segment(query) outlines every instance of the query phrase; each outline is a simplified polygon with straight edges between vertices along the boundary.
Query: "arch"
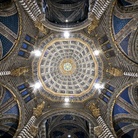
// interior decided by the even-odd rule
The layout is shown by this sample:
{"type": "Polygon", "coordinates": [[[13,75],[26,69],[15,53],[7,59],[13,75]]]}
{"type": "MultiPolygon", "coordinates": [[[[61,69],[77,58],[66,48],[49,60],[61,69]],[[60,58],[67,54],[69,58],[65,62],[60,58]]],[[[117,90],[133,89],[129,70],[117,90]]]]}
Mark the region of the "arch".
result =
{"type": "MultiPolygon", "coordinates": [[[[1,86],[4,88],[5,88],[9,90],[13,96],[13,97],[17,103],[17,104],[19,108],[19,115],[20,113],[19,120],[19,124],[15,134],[13,135],[16,136],[18,132],[19,131],[23,128],[23,127],[25,123],[25,110],[23,102],[24,102],[20,95],[17,91],[12,85],[11,87],[11,84],[3,80],[1,80],[0,85],[1,86]]],[[[11,120],[16,120],[14,118],[11,120]]],[[[0,90],[2,90],[1,88],[0,90]]]]}
{"type": "MultiPolygon", "coordinates": [[[[15,135],[18,128],[19,128],[21,119],[21,111],[19,103],[16,98],[15,94],[8,88],[2,85],[0,85],[1,88],[2,86],[0,93],[0,109],[1,113],[0,114],[1,116],[0,121],[0,125],[5,127],[5,132],[2,136],[3,137],[5,137],[5,134],[6,133],[7,134],[11,135],[11,137],[15,135]]],[[[1,130],[1,127],[0,128],[0,129],[2,132],[3,130],[1,130]]]]}
{"type": "MultiPolygon", "coordinates": [[[[133,93],[132,95],[134,88],[132,88],[138,85],[137,81],[136,83],[132,84],[134,83],[128,83],[128,85],[124,86],[123,89],[121,89],[117,95],[115,101],[113,98],[112,96],[112,100],[114,100],[114,101],[110,102],[112,103],[112,106],[108,108],[110,108],[111,109],[110,114],[110,120],[112,120],[111,123],[111,124],[114,129],[114,133],[116,130],[117,135],[119,135],[118,131],[119,132],[124,130],[122,129],[132,124],[132,126],[133,126],[133,123],[136,123],[136,125],[138,121],[137,114],[137,110],[135,106],[136,103],[133,101],[136,99],[133,99],[133,93]],[[114,109],[115,108],[117,109],[116,113],[114,109]],[[130,113],[131,111],[131,115],[130,113]],[[111,118],[112,116],[112,119],[111,118]]],[[[137,130],[136,129],[135,127],[130,128],[132,129],[128,131],[131,131],[133,129],[137,130]]],[[[123,137],[123,135],[125,136],[125,131],[124,133],[122,136],[117,136],[119,137],[123,137]]],[[[128,132],[127,136],[129,134],[128,132]]]]}
{"type": "Polygon", "coordinates": [[[53,109],[47,112],[43,113],[41,117],[36,121],[36,125],[39,126],[44,120],[50,118],[48,117],[52,117],[58,115],[67,115],[65,114],[73,115],[83,118],[87,121],[95,125],[94,126],[98,125],[97,124],[96,119],[89,113],[83,113],[85,112],[81,110],[69,109],[65,109],[61,108],[63,109],[53,109]]]}
{"type": "Polygon", "coordinates": [[[19,41],[21,33],[21,30],[22,28],[20,24],[21,24],[21,15],[20,10],[19,10],[17,5],[15,4],[17,3],[12,2],[12,8],[3,9],[1,12],[0,17],[0,24],[1,28],[0,35],[0,61],[5,60],[3,59],[7,59],[7,58],[13,51],[17,45],[19,41]]]}

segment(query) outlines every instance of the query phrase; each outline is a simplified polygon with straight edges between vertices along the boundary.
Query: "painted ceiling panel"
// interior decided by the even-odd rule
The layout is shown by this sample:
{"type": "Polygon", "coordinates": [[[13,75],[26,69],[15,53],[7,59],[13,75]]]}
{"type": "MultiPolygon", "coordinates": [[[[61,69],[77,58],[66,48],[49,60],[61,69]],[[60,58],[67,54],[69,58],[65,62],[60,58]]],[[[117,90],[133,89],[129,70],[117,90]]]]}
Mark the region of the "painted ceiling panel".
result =
{"type": "Polygon", "coordinates": [[[115,131],[117,131],[123,127],[129,125],[130,123],[121,122],[119,123],[118,124],[114,126],[115,131]]]}
{"type": "Polygon", "coordinates": [[[126,88],[120,95],[120,97],[127,101],[129,104],[133,104],[132,103],[129,96],[129,88],[126,88]]]}
{"type": "Polygon", "coordinates": [[[2,54],[1,54],[3,58],[12,48],[13,46],[13,43],[4,36],[0,34],[0,38],[2,45],[2,54]]]}
{"type": "Polygon", "coordinates": [[[4,124],[7,125],[15,129],[16,130],[18,126],[17,123],[13,123],[9,122],[9,123],[4,124]]]}
{"type": "Polygon", "coordinates": [[[10,134],[1,130],[0,131],[0,138],[13,138],[10,134]]]}
{"type": "Polygon", "coordinates": [[[6,89],[6,93],[5,91],[3,98],[4,97],[2,101],[2,104],[6,103],[7,101],[13,97],[11,93],[7,90],[6,89]]]}
{"type": "Polygon", "coordinates": [[[132,19],[121,19],[114,15],[113,18],[113,25],[115,34],[117,34],[120,30],[121,32],[121,29],[132,19]]]}
{"type": "Polygon", "coordinates": [[[120,45],[125,54],[128,55],[128,47],[130,36],[132,34],[129,34],[126,38],[125,37],[123,41],[122,39],[122,43],[121,41],[120,45]]]}
{"type": "Polygon", "coordinates": [[[113,112],[113,116],[117,115],[118,114],[123,114],[121,113],[129,114],[125,109],[121,107],[117,104],[115,104],[113,112]]]}
{"type": "Polygon", "coordinates": [[[127,6],[131,5],[131,3],[125,0],[118,0],[118,4],[119,3],[123,6],[127,6]]]}
{"type": "Polygon", "coordinates": [[[135,130],[132,130],[122,136],[121,138],[133,138],[133,137],[135,130]]]}
{"type": "Polygon", "coordinates": [[[4,114],[13,114],[19,116],[19,111],[17,103],[16,105],[15,105],[8,110],[9,111],[4,112],[4,114]]]}
{"type": "Polygon", "coordinates": [[[10,30],[16,34],[18,33],[18,28],[19,24],[18,13],[15,14],[11,16],[9,16],[3,17],[5,16],[0,16],[0,22],[2,23],[10,29],[10,30]]]}

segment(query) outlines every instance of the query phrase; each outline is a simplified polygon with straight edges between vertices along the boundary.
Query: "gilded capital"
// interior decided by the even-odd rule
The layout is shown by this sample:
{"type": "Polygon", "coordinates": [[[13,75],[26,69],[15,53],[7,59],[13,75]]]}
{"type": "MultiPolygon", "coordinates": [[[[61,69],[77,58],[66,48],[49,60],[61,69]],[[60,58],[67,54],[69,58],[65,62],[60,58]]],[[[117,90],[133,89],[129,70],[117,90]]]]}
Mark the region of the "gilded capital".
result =
{"type": "Polygon", "coordinates": [[[41,115],[45,105],[45,104],[44,100],[42,103],[35,108],[33,110],[33,115],[37,117],[39,117],[41,115]]]}
{"type": "Polygon", "coordinates": [[[102,126],[98,126],[94,127],[94,134],[97,136],[101,135],[101,134],[103,131],[102,126]]]}
{"type": "Polygon", "coordinates": [[[100,109],[96,107],[95,103],[91,103],[89,107],[90,111],[91,109],[92,115],[96,118],[98,118],[100,115],[100,109]]]}
{"type": "Polygon", "coordinates": [[[14,76],[20,76],[24,74],[29,71],[28,67],[22,67],[15,69],[11,70],[11,75],[14,76]]]}
{"type": "Polygon", "coordinates": [[[38,127],[37,127],[33,125],[30,127],[30,132],[34,138],[37,134],[38,132],[38,127]]]}
{"type": "Polygon", "coordinates": [[[113,76],[123,76],[123,71],[120,69],[113,67],[109,67],[111,68],[106,69],[106,72],[112,75],[113,76]]]}

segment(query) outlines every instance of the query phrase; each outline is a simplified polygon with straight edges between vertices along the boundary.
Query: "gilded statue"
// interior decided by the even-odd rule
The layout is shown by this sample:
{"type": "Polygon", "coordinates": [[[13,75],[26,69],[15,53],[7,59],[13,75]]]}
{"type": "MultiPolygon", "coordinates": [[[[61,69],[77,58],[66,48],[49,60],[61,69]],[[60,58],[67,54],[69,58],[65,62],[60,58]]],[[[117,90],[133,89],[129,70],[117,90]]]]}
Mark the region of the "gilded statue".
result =
{"type": "Polygon", "coordinates": [[[35,27],[37,27],[42,33],[47,34],[47,29],[46,28],[41,22],[37,21],[35,23],[35,27]]]}
{"type": "Polygon", "coordinates": [[[102,126],[98,126],[94,127],[94,134],[97,136],[101,135],[101,134],[103,131],[102,126]]]}
{"type": "Polygon", "coordinates": [[[45,104],[44,100],[42,103],[35,108],[33,110],[33,115],[37,117],[39,117],[41,115],[45,105],[45,104]]]}
{"type": "Polygon", "coordinates": [[[24,74],[29,71],[28,67],[22,67],[15,69],[11,70],[11,74],[9,75],[16,76],[20,76],[24,74]]]}
{"type": "Polygon", "coordinates": [[[123,76],[123,71],[119,69],[114,67],[110,67],[109,69],[106,69],[106,73],[107,72],[112,75],[115,76],[123,76]]]}
{"type": "Polygon", "coordinates": [[[89,108],[91,111],[94,117],[97,118],[100,116],[100,109],[96,107],[95,103],[91,103],[89,107],[89,108]]]}
{"type": "Polygon", "coordinates": [[[92,17],[92,22],[91,23],[88,27],[88,33],[90,34],[92,31],[93,30],[98,26],[99,21],[93,14],[92,16],[91,19],[92,17]]]}

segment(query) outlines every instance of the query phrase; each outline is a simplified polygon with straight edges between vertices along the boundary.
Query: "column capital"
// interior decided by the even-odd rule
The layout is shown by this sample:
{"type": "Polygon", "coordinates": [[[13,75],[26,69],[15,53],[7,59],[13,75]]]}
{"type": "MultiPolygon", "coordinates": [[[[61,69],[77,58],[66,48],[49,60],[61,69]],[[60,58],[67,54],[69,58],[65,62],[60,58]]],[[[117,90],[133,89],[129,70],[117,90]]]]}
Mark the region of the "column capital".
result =
{"type": "Polygon", "coordinates": [[[97,136],[101,135],[103,131],[102,126],[100,125],[95,127],[94,128],[94,134],[97,136]]]}
{"type": "Polygon", "coordinates": [[[30,127],[30,132],[33,137],[35,137],[37,135],[38,131],[38,127],[37,127],[33,125],[30,127]]]}

